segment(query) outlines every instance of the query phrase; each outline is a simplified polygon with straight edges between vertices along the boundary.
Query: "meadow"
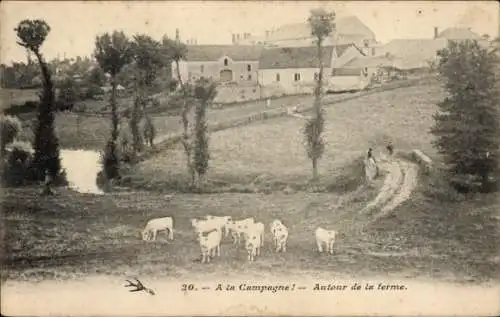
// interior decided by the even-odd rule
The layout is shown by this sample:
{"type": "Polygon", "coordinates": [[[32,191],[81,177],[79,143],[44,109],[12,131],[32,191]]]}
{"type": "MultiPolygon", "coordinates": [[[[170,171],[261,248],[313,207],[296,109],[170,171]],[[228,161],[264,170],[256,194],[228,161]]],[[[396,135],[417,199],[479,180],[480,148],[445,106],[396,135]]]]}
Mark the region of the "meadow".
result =
{"type": "Polygon", "coordinates": [[[327,107],[326,152],[320,163],[321,181],[337,188],[326,193],[299,190],[290,192],[275,189],[269,184],[278,183],[279,187],[307,183],[310,176],[310,164],[303,149],[301,129],[304,120],[294,117],[273,119],[211,134],[212,156],[209,181],[213,187],[258,184],[270,187],[270,191],[224,192],[208,194],[179,193],[179,182],[185,179],[184,158],[179,146],[141,163],[128,179],[129,185],[136,189],[119,188],[111,194],[93,195],[80,194],[60,188],[55,196],[39,197],[39,188],[10,188],[3,192],[2,219],[4,279],[30,280],[78,278],[94,274],[115,275],[162,276],[174,279],[241,274],[262,278],[272,277],[278,269],[283,274],[316,276],[324,274],[364,277],[379,275],[406,278],[428,277],[451,281],[478,283],[496,278],[498,271],[498,226],[500,208],[495,194],[470,197],[451,195],[435,176],[419,175],[419,184],[410,198],[385,218],[374,217],[378,211],[361,212],[366,203],[374,198],[384,182],[383,176],[369,186],[358,187],[363,177],[360,158],[369,146],[380,150],[386,137],[392,138],[397,150],[420,148],[432,157],[436,157],[430,143],[432,138],[427,132],[431,124],[436,102],[443,97],[443,91],[434,83],[373,94],[327,107]],[[248,263],[242,246],[233,246],[230,240],[224,240],[221,257],[208,264],[200,264],[200,252],[189,219],[208,215],[230,215],[236,219],[252,216],[267,225],[275,218],[281,218],[290,230],[287,253],[275,254],[270,245],[270,237],[267,231],[262,255],[253,263],[248,263]],[[174,219],[175,240],[169,243],[162,234],[157,242],[141,242],[140,232],[149,218],[171,215],[174,219]],[[314,230],[319,226],[340,231],[333,255],[319,254],[315,251],[314,230]],[[166,196],[165,191],[177,191],[166,196]],[[338,183],[349,186],[338,188],[338,183]]]}
{"type": "MultiPolygon", "coordinates": [[[[376,153],[384,152],[387,138],[393,141],[396,149],[407,150],[419,148],[432,157],[436,157],[431,143],[432,137],[428,132],[433,123],[433,115],[437,110],[436,103],[443,98],[444,92],[437,82],[430,81],[425,84],[372,94],[326,106],[326,120],[324,136],[326,143],[325,152],[319,164],[320,174],[323,183],[330,184],[337,179],[339,167],[349,164],[352,168],[359,167],[360,159],[371,146],[376,153]]],[[[274,119],[270,119],[231,129],[212,133],[209,140],[211,156],[208,178],[212,185],[223,184],[275,183],[296,186],[307,182],[311,174],[311,163],[305,152],[303,132],[304,119],[289,116],[274,119]]],[[[183,147],[179,144],[141,163],[132,171],[127,179],[127,185],[158,190],[167,190],[174,187],[179,187],[186,178],[183,147]]]]}
{"type": "Polygon", "coordinates": [[[4,239],[3,279],[38,281],[45,279],[76,279],[91,275],[166,277],[170,279],[191,279],[240,274],[254,278],[271,278],[276,273],[299,276],[339,276],[360,278],[378,276],[390,276],[394,278],[436,278],[447,281],[469,283],[492,281],[498,272],[497,222],[486,217],[492,212],[491,204],[492,196],[470,201],[434,203],[420,194],[400,207],[395,215],[371,223],[372,215],[358,213],[366,201],[372,199],[380,180],[373,187],[352,198],[347,204],[339,206],[340,195],[302,192],[288,195],[282,193],[266,194],[234,194],[229,193],[205,195],[181,194],[169,196],[151,192],[124,192],[98,197],[60,190],[56,196],[41,199],[36,188],[8,189],[4,194],[2,218],[4,239]],[[248,263],[243,246],[233,245],[230,239],[223,239],[221,255],[208,264],[200,264],[200,251],[189,221],[191,217],[203,217],[207,214],[230,215],[236,219],[252,216],[266,225],[265,245],[254,263],[248,263]],[[173,216],[175,231],[174,241],[167,241],[166,235],[160,234],[156,242],[141,241],[140,232],[148,219],[161,216],[173,216]],[[290,230],[287,252],[276,254],[272,248],[268,225],[275,218],[281,218],[290,230]],[[319,226],[340,231],[333,255],[318,254],[315,248],[314,231],[319,226]]]}

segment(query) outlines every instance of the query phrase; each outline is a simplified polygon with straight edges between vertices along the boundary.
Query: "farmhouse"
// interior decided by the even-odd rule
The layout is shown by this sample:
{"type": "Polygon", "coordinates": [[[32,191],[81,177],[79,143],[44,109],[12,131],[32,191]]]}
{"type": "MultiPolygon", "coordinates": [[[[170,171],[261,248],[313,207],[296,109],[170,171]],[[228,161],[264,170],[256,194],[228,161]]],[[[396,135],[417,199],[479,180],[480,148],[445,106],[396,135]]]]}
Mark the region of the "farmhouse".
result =
{"type": "MultiPolygon", "coordinates": [[[[259,62],[258,64],[259,56],[262,50],[262,46],[230,45],[188,45],[188,50],[186,59],[180,62],[179,67],[181,78],[185,81],[191,81],[200,78],[210,78],[221,83],[248,84],[257,84],[259,62]]],[[[174,74],[176,71],[176,65],[174,62],[172,67],[174,74]]]]}
{"type": "MultiPolygon", "coordinates": [[[[262,54],[259,60],[259,82],[264,86],[275,86],[281,88],[287,93],[295,93],[310,92],[313,88],[318,75],[318,71],[317,48],[313,46],[306,46],[304,47],[282,47],[265,49],[262,54]]],[[[358,56],[363,56],[363,54],[356,45],[351,43],[351,44],[332,46],[324,46],[322,51],[325,79],[330,77],[333,66],[337,67],[342,64],[358,56]]]]}
{"type": "MultiPolygon", "coordinates": [[[[314,46],[310,28],[307,22],[300,23],[286,24],[274,30],[270,30],[266,31],[265,35],[260,37],[245,35],[235,41],[233,35],[233,42],[240,44],[251,45],[262,44],[267,46],[282,47],[295,47],[314,46]]],[[[325,41],[325,45],[340,45],[353,43],[362,49],[366,55],[375,55],[374,47],[378,46],[374,32],[355,16],[345,16],[343,17],[338,17],[335,22],[336,26],[336,32],[325,41]]]]}

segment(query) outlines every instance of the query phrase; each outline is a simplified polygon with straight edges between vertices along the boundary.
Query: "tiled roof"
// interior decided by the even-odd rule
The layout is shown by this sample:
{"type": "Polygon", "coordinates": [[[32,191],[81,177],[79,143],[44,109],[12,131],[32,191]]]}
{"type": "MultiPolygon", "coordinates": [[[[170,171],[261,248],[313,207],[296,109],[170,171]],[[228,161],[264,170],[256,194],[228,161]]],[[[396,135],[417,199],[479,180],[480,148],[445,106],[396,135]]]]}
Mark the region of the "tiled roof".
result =
{"type": "Polygon", "coordinates": [[[380,49],[380,55],[390,54],[404,62],[406,69],[416,68],[427,67],[427,62],[436,58],[437,56],[437,51],[447,47],[447,39],[439,38],[441,39],[396,39],[389,42],[380,49]]]}
{"type": "Polygon", "coordinates": [[[262,46],[248,45],[187,45],[188,51],[186,57],[187,61],[215,61],[219,59],[224,56],[227,56],[236,61],[258,61],[263,48],[262,46]]]}
{"type": "MultiPolygon", "coordinates": [[[[375,38],[375,35],[372,30],[367,27],[361,20],[355,16],[338,17],[335,22],[336,26],[336,33],[343,35],[365,35],[366,38],[375,38]]],[[[307,21],[284,25],[272,32],[266,40],[271,41],[311,37],[311,31],[307,21]]]]}
{"type": "Polygon", "coordinates": [[[478,40],[482,38],[477,34],[466,28],[449,28],[444,30],[438,34],[437,38],[440,38],[454,40],[466,40],[464,39],[478,40]]]}
{"type": "MultiPolygon", "coordinates": [[[[266,49],[263,51],[259,60],[259,69],[273,69],[296,68],[318,68],[317,48],[313,46],[308,47],[294,47],[272,48],[266,49]]],[[[328,46],[323,48],[323,61],[324,67],[330,67],[334,46],[328,46]]]]}

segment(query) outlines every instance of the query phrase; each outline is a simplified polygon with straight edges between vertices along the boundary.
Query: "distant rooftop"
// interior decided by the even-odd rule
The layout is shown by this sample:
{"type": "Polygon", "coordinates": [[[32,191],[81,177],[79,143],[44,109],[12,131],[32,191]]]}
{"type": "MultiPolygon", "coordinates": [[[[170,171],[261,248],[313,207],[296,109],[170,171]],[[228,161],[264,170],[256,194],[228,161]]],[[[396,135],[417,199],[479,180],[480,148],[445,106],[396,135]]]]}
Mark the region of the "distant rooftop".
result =
{"type": "Polygon", "coordinates": [[[235,61],[258,61],[261,53],[263,49],[263,46],[251,45],[188,45],[188,51],[186,57],[187,61],[215,61],[224,56],[228,56],[235,61]]]}

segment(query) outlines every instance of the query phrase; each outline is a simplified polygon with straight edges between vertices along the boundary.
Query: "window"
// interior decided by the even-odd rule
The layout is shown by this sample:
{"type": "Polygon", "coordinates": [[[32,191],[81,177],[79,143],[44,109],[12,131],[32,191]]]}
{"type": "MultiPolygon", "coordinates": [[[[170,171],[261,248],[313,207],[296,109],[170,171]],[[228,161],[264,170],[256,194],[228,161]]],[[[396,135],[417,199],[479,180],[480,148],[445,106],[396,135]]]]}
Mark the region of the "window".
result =
{"type": "Polygon", "coordinates": [[[204,65],[201,65],[200,68],[200,72],[203,73],[204,73],[204,65]]]}
{"type": "Polygon", "coordinates": [[[300,73],[295,73],[294,76],[294,81],[300,81],[300,73]]]}
{"type": "Polygon", "coordinates": [[[228,60],[226,57],[224,60],[224,66],[228,66],[228,60]]]}
{"type": "Polygon", "coordinates": [[[240,79],[243,80],[244,78],[244,76],[242,75],[240,75],[240,79]]]}
{"type": "Polygon", "coordinates": [[[247,71],[250,72],[251,70],[252,69],[250,64],[248,64],[247,67],[247,71]]]}
{"type": "Polygon", "coordinates": [[[366,38],[365,40],[363,40],[364,47],[367,48],[369,47],[369,42],[366,38]]]}
{"type": "Polygon", "coordinates": [[[280,75],[278,72],[276,75],[276,82],[279,82],[280,80],[280,75]]]}
{"type": "Polygon", "coordinates": [[[248,80],[252,80],[252,76],[250,73],[248,76],[248,80]]]}

